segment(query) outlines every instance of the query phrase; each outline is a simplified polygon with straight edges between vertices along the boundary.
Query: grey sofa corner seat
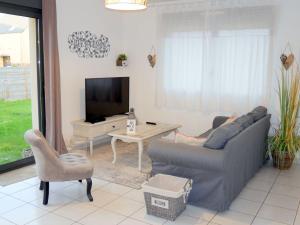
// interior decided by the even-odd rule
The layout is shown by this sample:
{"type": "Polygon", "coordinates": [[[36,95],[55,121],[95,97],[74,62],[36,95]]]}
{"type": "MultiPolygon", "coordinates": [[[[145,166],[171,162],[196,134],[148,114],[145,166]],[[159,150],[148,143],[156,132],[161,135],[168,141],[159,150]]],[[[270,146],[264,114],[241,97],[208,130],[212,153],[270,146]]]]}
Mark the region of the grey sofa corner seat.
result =
{"type": "MultiPolygon", "coordinates": [[[[224,149],[218,150],[206,148],[202,146],[194,146],[183,144],[179,144],[164,140],[158,140],[151,143],[148,150],[149,155],[152,160],[152,175],[160,173],[189,178],[193,179],[193,188],[189,197],[189,203],[193,205],[219,211],[223,211],[228,209],[231,203],[249,181],[261,167],[264,162],[267,146],[267,137],[270,126],[270,115],[266,115],[247,128],[227,142],[224,149]]],[[[217,127],[225,121],[225,117],[215,117],[213,124],[213,128],[217,127]]],[[[206,137],[210,132],[206,132],[206,137]]]]}

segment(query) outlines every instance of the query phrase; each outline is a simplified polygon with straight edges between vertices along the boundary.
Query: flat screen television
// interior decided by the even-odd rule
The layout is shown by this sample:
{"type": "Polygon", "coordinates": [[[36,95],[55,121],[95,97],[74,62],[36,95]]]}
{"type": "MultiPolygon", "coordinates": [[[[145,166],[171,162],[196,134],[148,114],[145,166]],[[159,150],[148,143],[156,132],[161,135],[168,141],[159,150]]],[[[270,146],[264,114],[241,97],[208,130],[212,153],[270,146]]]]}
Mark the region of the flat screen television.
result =
{"type": "Polygon", "coordinates": [[[104,121],[106,116],[108,117],[129,112],[129,77],[116,77],[112,78],[91,78],[85,79],[85,89],[86,111],[86,122],[94,123],[104,121]]]}

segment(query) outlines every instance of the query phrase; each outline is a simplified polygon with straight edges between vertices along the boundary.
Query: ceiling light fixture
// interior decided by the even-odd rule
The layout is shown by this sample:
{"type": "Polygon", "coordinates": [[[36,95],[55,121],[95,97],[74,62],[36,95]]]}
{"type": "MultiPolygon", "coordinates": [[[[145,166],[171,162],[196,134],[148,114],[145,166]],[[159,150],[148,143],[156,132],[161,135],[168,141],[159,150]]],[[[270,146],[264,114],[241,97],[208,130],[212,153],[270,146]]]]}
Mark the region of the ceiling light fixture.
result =
{"type": "Polygon", "coordinates": [[[142,10],[147,8],[147,0],[105,0],[105,7],[109,9],[118,10],[123,10],[127,11],[136,10],[142,10]]]}

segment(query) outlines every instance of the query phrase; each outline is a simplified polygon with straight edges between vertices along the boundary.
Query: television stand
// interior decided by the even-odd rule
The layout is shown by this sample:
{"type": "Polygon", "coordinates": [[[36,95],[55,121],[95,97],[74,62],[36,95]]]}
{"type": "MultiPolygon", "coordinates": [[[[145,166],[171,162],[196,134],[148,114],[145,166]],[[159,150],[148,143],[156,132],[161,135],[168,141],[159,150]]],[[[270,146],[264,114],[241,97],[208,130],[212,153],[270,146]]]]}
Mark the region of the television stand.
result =
{"type": "Polygon", "coordinates": [[[73,131],[73,135],[88,139],[90,148],[89,150],[91,156],[93,153],[93,143],[95,138],[99,137],[104,136],[111,132],[122,128],[126,128],[126,124],[128,116],[124,115],[118,115],[110,117],[106,117],[106,119],[107,120],[92,124],[83,120],[72,121],[73,131]]]}
{"type": "Polygon", "coordinates": [[[101,122],[106,121],[106,118],[104,117],[97,117],[99,118],[94,118],[89,121],[85,120],[84,122],[93,124],[101,122]]]}

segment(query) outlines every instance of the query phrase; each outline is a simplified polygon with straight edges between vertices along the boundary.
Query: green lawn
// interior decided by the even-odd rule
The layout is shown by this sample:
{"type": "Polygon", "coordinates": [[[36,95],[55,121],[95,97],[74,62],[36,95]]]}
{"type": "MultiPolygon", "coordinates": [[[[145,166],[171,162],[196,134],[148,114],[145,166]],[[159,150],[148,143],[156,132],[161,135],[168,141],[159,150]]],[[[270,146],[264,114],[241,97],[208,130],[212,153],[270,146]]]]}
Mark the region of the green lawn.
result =
{"type": "Polygon", "coordinates": [[[25,131],[32,127],[31,101],[32,100],[7,101],[0,100],[0,165],[22,159],[22,153],[23,149],[28,149],[28,144],[24,140],[23,136],[25,131]]]}

